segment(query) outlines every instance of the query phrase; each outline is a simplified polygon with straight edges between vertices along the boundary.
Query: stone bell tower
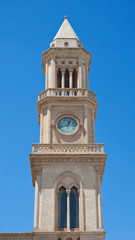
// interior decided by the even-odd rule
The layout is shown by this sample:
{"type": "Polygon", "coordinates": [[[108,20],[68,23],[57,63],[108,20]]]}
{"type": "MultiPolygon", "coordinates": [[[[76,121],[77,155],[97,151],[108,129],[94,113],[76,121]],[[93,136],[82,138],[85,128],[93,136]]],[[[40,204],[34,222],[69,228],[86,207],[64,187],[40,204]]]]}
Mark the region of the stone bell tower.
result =
{"type": "Polygon", "coordinates": [[[101,186],[107,154],[104,153],[104,145],[95,143],[95,131],[94,127],[95,123],[97,108],[96,94],[89,90],[88,82],[88,76],[90,69],[91,55],[83,46],[68,21],[66,16],[65,19],[54,39],[51,43],[49,49],[42,54],[42,68],[45,75],[45,90],[38,95],[37,109],[38,115],[38,120],[40,127],[40,143],[32,145],[32,152],[30,155],[30,160],[33,186],[35,186],[34,233],[44,237],[44,239],[65,240],[70,240],[74,239],[79,240],[98,240],[96,239],[105,240],[105,232],[103,226],[101,196],[101,186]]]}

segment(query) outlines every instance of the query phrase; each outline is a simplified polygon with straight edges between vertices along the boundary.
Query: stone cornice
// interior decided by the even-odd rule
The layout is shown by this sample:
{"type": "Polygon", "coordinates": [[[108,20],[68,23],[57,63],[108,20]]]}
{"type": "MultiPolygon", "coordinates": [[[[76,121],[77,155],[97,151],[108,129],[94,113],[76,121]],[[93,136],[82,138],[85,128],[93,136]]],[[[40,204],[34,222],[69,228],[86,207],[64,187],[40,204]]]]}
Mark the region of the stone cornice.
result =
{"type": "Polygon", "coordinates": [[[53,235],[53,236],[57,235],[55,236],[64,235],[62,236],[69,235],[91,235],[89,236],[94,235],[94,236],[97,235],[101,235],[105,236],[106,235],[106,231],[102,230],[102,231],[100,230],[88,232],[84,231],[83,232],[79,231],[73,232],[74,231],[68,232],[55,231],[53,232],[44,232],[42,229],[42,232],[38,231],[34,232],[22,232],[16,233],[18,232],[14,233],[0,233],[0,240],[1,239],[2,239],[1,237],[4,237],[4,240],[5,240],[6,236],[8,238],[9,236],[9,240],[10,240],[10,237],[23,237],[27,236],[25,237],[30,236],[28,237],[33,236],[45,236],[49,235],[47,236],[53,235]]]}
{"type": "Polygon", "coordinates": [[[103,176],[104,170],[107,154],[103,153],[93,154],[87,154],[85,155],[80,153],[78,154],[56,154],[56,153],[52,155],[53,154],[44,154],[32,153],[30,154],[29,155],[30,159],[31,169],[32,178],[33,186],[35,185],[35,175],[36,175],[39,168],[40,167],[42,167],[46,165],[87,165],[92,166],[100,175],[101,182],[103,176]]]}
{"type": "Polygon", "coordinates": [[[59,57],[61,53],[62,56],[62,54],[66,54],[67,56],[67,52],[69,54],[76,54],[76,55],[78,58],[81,54],[84,58],[85,56],[88,60],[89,64],[90,67],[91,59],[91,53],[86,50],[87,49],[81,48],[49,48],[49,49],[42,53],[42,67],[44,75],[45,73],[45,67],[46,59],[53,56],[53,55],[57,55],[57,53],[59,57]]]}
{"type": "Polygon", "coordinates": [[[73,53],[75,52],[80,53],[78,52],[83,52],[88,55],[91,56],[91,53],[85,49],[83,48],[49,48],[41,54],[43,55],[41,56],[47,56],[52,53],[59,53],[59,55],[61,51],[66,53],[66,52],[70,53],[74,52],[73,53]]]}

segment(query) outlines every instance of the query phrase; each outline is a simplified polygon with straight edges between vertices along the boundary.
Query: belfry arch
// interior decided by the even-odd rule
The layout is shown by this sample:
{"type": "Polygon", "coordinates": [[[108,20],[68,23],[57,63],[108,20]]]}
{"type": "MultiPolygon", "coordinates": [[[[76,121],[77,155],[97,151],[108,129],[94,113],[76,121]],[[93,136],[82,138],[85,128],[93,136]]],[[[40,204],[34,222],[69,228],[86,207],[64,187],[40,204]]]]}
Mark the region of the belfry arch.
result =
{"type": "Polygon", "coordinates": [[[57,72],[57,88],[61,88],[61,82],[62,76],[60,68],[59,68],[57,72]]]}
{"type": "Polygon", "coordinates": [[[77,88],[77,72],[75,68],[73,71],[72,79],[73,77],[73,88],[77,88]]]}
{"type": "Polygon", "coordinates": [[[70,70],[66,69],[65,74],[65,88],[69,88],[69,71],[70,70]]]}

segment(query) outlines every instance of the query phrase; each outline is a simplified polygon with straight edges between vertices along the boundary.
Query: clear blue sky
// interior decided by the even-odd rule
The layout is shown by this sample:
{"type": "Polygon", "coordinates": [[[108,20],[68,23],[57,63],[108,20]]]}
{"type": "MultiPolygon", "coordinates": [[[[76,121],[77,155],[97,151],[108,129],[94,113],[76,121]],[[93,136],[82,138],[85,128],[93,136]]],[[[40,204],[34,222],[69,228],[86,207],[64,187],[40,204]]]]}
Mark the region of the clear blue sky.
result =
{"type": "Polygon", "coordinates": [[[39,129],[37,118],[36,102],[38,93],[44,90],[44,76],[42,73],[41,53],[49,48],[50,44],[63,21],[65,13],[68,15],[68,19],[79,38],[83,43],[85,48],[92,53],[92,58],[91,69],[89,77],[90,89],[97,94],[98,106],[96,125],[96,143],[105,143],[105,150],[108,154],[104,176],[102,184],[102,194],[104,227],[107,232],[106,240],[121,240],[134,239],[135,221],[135,106],[135,63],[134,59],[135,53],[135,1],[131,0],[86,0],[82,1],[78,0],[59,1],[27,0],[20,1],[16,0],[0,0],[0,7],[0,108],[0,146],[1,150],[0,159],[0,232],[28,232],[33,230],[34,196],[34,189],[32,185],[29,158],[28,154],[32,151],[32,143],[39,143],[39,129]]]}

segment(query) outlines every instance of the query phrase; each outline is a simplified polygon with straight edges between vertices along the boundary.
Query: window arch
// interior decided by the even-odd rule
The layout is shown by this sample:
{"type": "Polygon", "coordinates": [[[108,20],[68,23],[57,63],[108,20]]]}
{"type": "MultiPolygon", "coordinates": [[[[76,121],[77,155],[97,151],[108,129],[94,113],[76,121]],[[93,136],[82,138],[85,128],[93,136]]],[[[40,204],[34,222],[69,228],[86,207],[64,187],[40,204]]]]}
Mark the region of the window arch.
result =
{"type": "Polygon", "coordinates": [[[78,192],[76,187],[72,187],[70,194],[70,228],[72,229],[79,228],[79,205],[78,192]]]}
{"type": "Polygon", "coordinates": [[[75,186],[71,188],[71,190],[66,191],[65,187],[61,186],[63,187],[60,187],[58,197],[58,229],[61,230],[67,229],[67,219],[69,219],[69,225],[71,230],[78,229],[79,229],[79,200],[78,191],[76,187],[75,186]],[[67,214],[67,209],[69,209],[70,215],[70,219],[68,218],[67,214]],[[69,196],[69,201],[67,201],[67,199],[69,196]],[[67,197],[67,191],[69,195],[67,197]],[[70,202],[70,204],[68,203],[70,202]],[[69,204],[69,207],[68,205],[69,204]]]}
{"type": "MultiPolygon", "coordinates": [[[[83,232],[84,226],[84,216],[83,195],[83,188],[82,183],[78,176],[75,174],[70,173],[72,172],[66,172],[62,174],[61,174],[57,180],[55,182],[54,188],[56,192],[55,193],[55,209],[56,207],[55,216],[55,230],[64,231],[77,231],[82,230],[83,232]],[[76,216],[72,218],[72,210],[75,207],[73,213],[76,216]],[[63,217],[64,219],[63,223],[62,221],[63,217]],[[63,208],[64,205],[64,210],[62,210],[63,208]],[[61,200],[64,199],[66,200],[61,200]]],[[[76,240],[77,238],[79,236],[76,236],[76,240]]]]}
{"type": "Polygon", "coordinates": [[[67,200],[66,189],[63,187],[62,186],[59,190],[58,199],[58,228],[61,229],[67,228],[67,200]]]}

